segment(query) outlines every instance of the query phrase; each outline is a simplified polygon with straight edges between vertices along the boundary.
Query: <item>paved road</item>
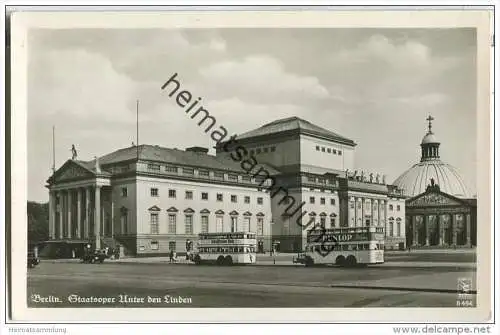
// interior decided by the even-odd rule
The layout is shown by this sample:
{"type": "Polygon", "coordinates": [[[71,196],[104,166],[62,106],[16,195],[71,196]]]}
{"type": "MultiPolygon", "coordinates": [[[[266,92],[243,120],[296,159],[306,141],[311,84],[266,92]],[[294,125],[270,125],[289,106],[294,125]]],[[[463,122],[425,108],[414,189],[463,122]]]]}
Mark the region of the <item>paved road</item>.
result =
{"type": "Polygon", "coordinates": [[[457,302],[457,278],[475,278],[475,270],[438,268],[415,268],[373,267],[360,269],[287,267],[267,266],[244,266],[222,267],[210,266],[141,264],[133,263],[125,264],[107,263],[101,264],[55,263],[46,262],[28,272],[28,306],[33,307],[89,307],[89,303],[70,303],[67,297],[73,294],[81,298],[108,298],[107,304],[100,301],[90,305],[105,307],[285,307],[387,307],[394,306],[405,307],[454,307],[457,302]],[[148,302],[148,297],[159,297],[159,302],[148,302]],[[127,303],[120,302],[120,295],[127,295],[127,303]],[[38,296],[46,298],[46,302],[38,301],[38,296]],[[169,304],[163,299],[167,295],[176,299],[168,298],[169,304]]]}

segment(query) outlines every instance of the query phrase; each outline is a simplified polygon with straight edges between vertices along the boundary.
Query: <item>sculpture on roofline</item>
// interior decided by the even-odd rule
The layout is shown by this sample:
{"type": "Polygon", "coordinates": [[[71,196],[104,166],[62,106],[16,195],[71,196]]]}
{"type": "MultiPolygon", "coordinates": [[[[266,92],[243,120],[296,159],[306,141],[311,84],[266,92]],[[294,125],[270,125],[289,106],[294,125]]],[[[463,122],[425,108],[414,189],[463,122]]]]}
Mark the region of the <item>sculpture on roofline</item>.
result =
{"type": "Polygon", "coordinates": [[[76,160],[77,158],[77,151],[74,144],[72,144],[71,153],[72,151],[72,160],[76,160]]]}
{"type": "Polygon", "coordinates": [[[373,173],[370,173],[369,176],[369,180],[371,184],[373,181],[373,173]]]}
{"type": "Polygon", "coordinates": [[[376,178],[376,182],[377,184],[380,183],[380,176],[377,172],[376,178]]]}

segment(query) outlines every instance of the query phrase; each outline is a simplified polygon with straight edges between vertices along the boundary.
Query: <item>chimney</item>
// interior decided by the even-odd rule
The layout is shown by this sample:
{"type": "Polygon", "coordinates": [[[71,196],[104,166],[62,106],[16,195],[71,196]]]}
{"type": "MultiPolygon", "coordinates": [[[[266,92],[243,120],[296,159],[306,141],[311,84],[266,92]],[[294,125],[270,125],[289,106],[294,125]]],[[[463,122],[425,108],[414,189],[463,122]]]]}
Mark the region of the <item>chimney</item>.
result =
{"type": "Polygon", "coordinates": [[[208,153],[209,149],[207,148],[195,146],[193,147],[186,148],[186,152],[192,152],[206,154],[208,153]]]}

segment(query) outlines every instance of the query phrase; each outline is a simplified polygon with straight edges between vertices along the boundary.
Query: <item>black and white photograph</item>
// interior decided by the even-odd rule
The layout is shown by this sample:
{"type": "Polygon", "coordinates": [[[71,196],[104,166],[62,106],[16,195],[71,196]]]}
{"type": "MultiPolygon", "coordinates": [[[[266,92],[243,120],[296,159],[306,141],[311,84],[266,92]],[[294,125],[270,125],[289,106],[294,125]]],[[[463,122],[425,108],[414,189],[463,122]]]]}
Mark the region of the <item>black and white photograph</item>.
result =
{"type": "MultiPolygon", "coordinates": [[[[362,309],[365,316],[383,309],[387,320],[400,311],[427,311],[427,317],[439,317],[431,308],[447,309],[448,315],[475,315],[477,323],[491,313],[492,235],[489,124],[490,112],[489,87],[489,21],[486,13],[486,32],[470,24],[358,25],[344,26],[303,25],[289,17],[284,25],[256,23],[222,25],[209,15],[184,14],[188,23],[199,20],[205,24],[181,24],[181,18],[165,15],[164,23],[172,19],[170,26],[139,25],[131,15],[111,14],[92,23],[92,14],[81,14],[76,21],[60,12],[43,20],[40,13],[22,20],[28,26],[11,45],[21,49],[22,81],[26,147],[25,153],[26,222],[12,222],[12,226],[26,224],[17,238],[12,227],[11,245],[23,240],[22,254],[25,297],[14,297],[31,312],[87,309],[117,312],[129,309],[161,310],[169,320],[186,308],[203,320],[203,309],[231,308],[236,315],[227,320],[246,319],[243,308],[258,309],[264,316],[266,309],[322,309],[322,321],[336,321],[335,316],[326,312],[333,307],[345,313],[362,309]],[[481,252],[483,276],[478,273],[481,252]]],[[[283,314],[279,320],[301,321],[301,316],[283,314]]],[[[268,12],[263,23],[279,19],[268,12]]]]}

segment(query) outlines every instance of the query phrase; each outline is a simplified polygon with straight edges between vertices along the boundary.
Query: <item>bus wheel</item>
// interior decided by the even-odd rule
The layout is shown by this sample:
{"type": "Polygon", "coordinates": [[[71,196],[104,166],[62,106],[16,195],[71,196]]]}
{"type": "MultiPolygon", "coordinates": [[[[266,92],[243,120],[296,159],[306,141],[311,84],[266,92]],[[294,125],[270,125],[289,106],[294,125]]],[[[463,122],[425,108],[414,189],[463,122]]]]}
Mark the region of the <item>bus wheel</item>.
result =
{"type": "Polygon", "coordinates": [[[339,266],[344,266],[346,262],[346,260],[344,256],[341,255],[337,257],[335,261],[335,264],[339,266]]]}
{"type": "Polygon", "coordinates": [[[229,255],[225,257],[224,261],[225,265],[229,266],[233,265],[233,261],[231,255],[230,257],[229,255]]]}
{"type": "Polygon", "coordinates": [[[201,263],[201,259],[199,255],[196,255],[194,259],[194,263],[197,265],[199,265],[201,263]]]}
{"type": "Polygon", "coordinates": [[[220,255],[217,259],[216,264],[218,265],[222,265],[224,262],[224,256],[220,255]]]}
{"type": "Polygon", "coordinates": [[[354,257],[356,256],[350,255],[349,255],[346,260],[346,262],[349,267],[353,267],[356,266],[357,262],[356,258],[354,257]]]}

